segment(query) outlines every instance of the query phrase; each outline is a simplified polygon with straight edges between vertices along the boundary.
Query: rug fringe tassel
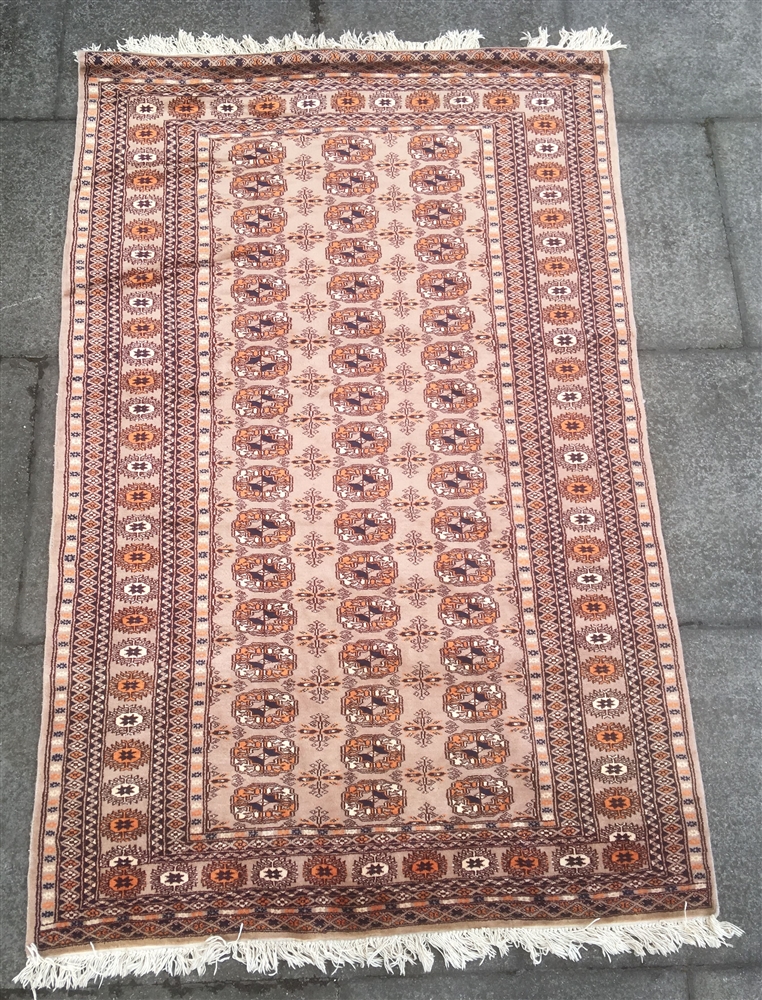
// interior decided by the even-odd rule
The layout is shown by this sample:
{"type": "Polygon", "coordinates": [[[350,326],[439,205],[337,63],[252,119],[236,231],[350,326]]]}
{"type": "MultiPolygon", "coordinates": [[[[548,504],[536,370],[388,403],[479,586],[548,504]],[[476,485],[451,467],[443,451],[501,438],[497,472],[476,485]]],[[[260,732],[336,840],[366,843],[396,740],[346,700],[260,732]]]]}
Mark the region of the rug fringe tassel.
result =
{"type": "MultiPolygon", "coordinates": [[[[223,36],[212,36],[207,33],[197,36],[182,30],[175,36],[150,35],[139,38],[131,37],[117,44],[118,51],[136,54],[171,55],[231,55],[273,53],[287,51],[325,49],[341,49],[387,51],[414,50],[451,50],[479,48],[480,31],[473,30],[451,30],[425,42],[399,40],[393,31],[365,33],[346,31],[337,39],[328,37],[323,33],[306,37],[295,32],[279,38],[270,37],[264,42],[259,42],[247,34],[238,40],[223,36]]],[[[88,49],[98,51],[100,46],[92,45],[88,49]]]]}
{"type": "Polygon", "coordinates": [[[565,28],[560,28],[560,42],[554,45],[549,43],[549,32],[547,28],[538,28],[538,35],[534,36],[529,32],[524,33],[521,38],[527,48],[535,48],[577,50],[587,51],[594,50],[607,50],[618,49],[628,47],[620,41],[614,42],[612,33],[605,26],[602,28],[591,27],[583,30],[571,31],[565,28]]]}
{"type": "Polygon", "coordinates": [[[577,962],[586,946],[598,946],[606,956],[624,953],[669,955],[684,945],[719,948],[744,931],[711,915],[681,919],[603,924],[594,921],[586,926],[564,927],[486,928],[410,933],[349,939],[270,939],[229,941],[214,936],[201,943],[179,945],[93,949],[88,953],[43,957],[34,945],[28,947],[28,964],[13,981],[31,989],[69,989],[87,986],[93,980],[166,972],[173,976],[205,973],[207,967],[231,959],[244,964],[250,973],[275,975],[281,962],[293,968],[314,964],[323,974],[347,964],[383,967],[387,972],[404,974],[407,965],[420,962],[425,971],[430,971],[438,952],[448,967],[464,968],[467,962],[503,955],[516,946],[527,951],[536,965],[548,953],[577,962]]]}
{"type": "MultiPolygon", "coordinates": [[[[131,37],[117,44],[117,51],[135,54],[160,55],[233,55],[274,53],[299,50],[336,49],[389,51],[477,49],[483,36],[478,30],[451,30],[425,42],[399,40],[394,32],[359,33],[352,31],[344,32],[338,39],[326,37],[324,33],[304,37],[296,32],[277,38],[272,36],[260,43],[248,34],[237,40],[223,35],[213,36],[207,33],[197,35],[181,30],[174,36],[149,35],[139,38],[131,37]]],[[[613,41],[612,33],[605,27],[599,28],[592,27],[579,31],[560,30],[560,43],[555,45],[550,45],[548,28],[539,28],[536,37],[527,31],[521,38],[527,47],[575,50],[592,50],[626,48],[621,41],[613,41]]],[[[91,45],[86,50],[99,51],[101,45],[91,45]]]]}

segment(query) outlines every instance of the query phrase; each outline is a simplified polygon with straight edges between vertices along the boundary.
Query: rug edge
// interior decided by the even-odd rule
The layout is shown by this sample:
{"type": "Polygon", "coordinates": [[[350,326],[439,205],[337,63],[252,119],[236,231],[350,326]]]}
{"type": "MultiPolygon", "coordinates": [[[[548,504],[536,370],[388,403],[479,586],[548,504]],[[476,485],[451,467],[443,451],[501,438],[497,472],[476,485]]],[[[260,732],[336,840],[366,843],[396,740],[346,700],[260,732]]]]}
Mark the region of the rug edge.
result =
{"type": "Polygon", "coordinates": [[[199,943],[96,950],[93,944],[90,952],[44,957],[33,944],[27,948],[27,965],[12,981],[32,990],[84,988],[94,979],[165,973],[172,975],[203,974],[208,966],[232,959],[246,966],[248,973],[275,975],[281,962],[292,968],[313,965],[325,974],[344,965],[382,967],[389,973],[405,974],[406,965],[420,963],[426,973],[432,969],[437,952],[448,967],[463,969],[467,963],[506,954],[512,947],[527,951],[536,965],[548,954],[579,962],[586,946],[598,947],[605,956],[627,953],[642,957],[646,954],[670,955],[686,945],[715,948],[732,945],[730,940],[744,934],[740,928],[713,915],[649,921],[603,923],[594,921],[581,927],[480,928],[439,932],[419,932],[345,939],[271,939],[226,941],[223,937],[211,937],[199,943]]]}

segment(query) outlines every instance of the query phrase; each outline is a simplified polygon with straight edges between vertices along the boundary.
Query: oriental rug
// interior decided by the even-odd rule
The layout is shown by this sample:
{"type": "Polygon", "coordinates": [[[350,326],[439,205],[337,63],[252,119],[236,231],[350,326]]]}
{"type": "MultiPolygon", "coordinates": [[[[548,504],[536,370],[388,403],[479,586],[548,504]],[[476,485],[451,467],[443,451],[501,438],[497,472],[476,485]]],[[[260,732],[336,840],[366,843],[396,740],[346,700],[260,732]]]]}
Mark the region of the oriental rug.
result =
{"type": "Polygon", "coordinates": [[[485,49],[456,33],[426,47],[381,41],[335,48],[298,43],[218,47],[213,40],[157,40],[152,53],[80,52],[80,105],[66,253],[44,717],[30,883],[29,964],[19,980],[30,986],[77,986],[101,976],[164,970],[186,973],[230,956],[261,972],[306,963],[431,964],[435,949],[456,965],[515,946],[575,958],[586,943],[617,951],[668,952],[687,942],[716,947],[740,931],[718,920],[704,805],[649,457],[637,363],[607,53],[596,47],[485,49]]]}

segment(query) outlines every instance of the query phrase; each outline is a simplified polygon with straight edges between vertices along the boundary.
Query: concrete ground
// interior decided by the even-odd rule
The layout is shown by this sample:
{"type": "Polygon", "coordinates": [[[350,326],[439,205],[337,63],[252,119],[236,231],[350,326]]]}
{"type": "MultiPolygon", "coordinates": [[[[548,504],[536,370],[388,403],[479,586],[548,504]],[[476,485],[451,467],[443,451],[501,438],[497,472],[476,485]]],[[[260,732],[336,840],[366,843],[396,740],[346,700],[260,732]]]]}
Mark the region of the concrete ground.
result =
{"type": "MultiPolygon", "coordinates": [[[[2,316],[0,388],[3,451],[0,610],[4,679],[2,828],[4,845],[0,994],[9,999],[26,995],[10,982],[23,963],[26,867],[40,707],[62,251],[75,128],[76,76],[72,50],[96,42],[105,47],[130,34],[188,31],[264,37],[290,32],[394,29],[403,38],[427,38],[449,28],[478,27],[489,45],[518,44],[523,31],[545,25],[552,29],[605,24],[629,46],[612,57],[640,354],[655,470],[707,795],[723,916],[748,932],[731,950],[683,949],[677,956],[605,960],[592,949],[576,964],[550,958],[535,968],[523,952],[453,972],[439,962],[433,973],[391,977],[377,970],[342,971],[327,977],[314,970],[284,971],[276,978],[252,977],[233,962],[220,966],[217,975],[180,981],[165,976],[104,986],[97,995],[127,1000],[264,998],[318,1000],[579,1000],[754,1000],[762,995],[760,751],[759,395],[755,393],[762,342],[762,270],[760,266],[760,0],[366,0],[3,0],[2,213],[2,316]]],[[[94,988],[71,996],[97,996],[94,988]]]]}

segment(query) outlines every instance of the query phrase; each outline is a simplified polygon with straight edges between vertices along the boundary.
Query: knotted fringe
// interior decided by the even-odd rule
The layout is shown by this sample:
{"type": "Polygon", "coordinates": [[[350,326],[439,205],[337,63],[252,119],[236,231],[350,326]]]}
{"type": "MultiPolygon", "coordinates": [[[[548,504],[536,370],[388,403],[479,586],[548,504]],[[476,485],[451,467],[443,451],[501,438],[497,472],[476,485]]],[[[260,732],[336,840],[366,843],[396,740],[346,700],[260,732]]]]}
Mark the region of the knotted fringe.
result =
{"type": "MultiPolygon", "coordinates": [[[[207,33],[197,36],[180,29],[176,36],[151,35],[140,38],[131,37],[117,45],[118,51],[139,54],[170,55],[232,55],[270,53],[287,51],[323,49],[340,49],[386,51],[413,50],[451,50],[479,48],[479,40],[483,37],[478,30],[449,31],[433,39],[423,42],[399,40],[394,32],[361,33],[346,31],[337,39],[329,38],[323,33],[306,37],[295,32],[279,38],[271,36],[264,42],[258,42],[248,34],[237,40],[224,36],[212,36],[207,33]]],[[[98,50],[101,46],[91,46],[90,50],[98,50]]]]}
{"type": "MultiPolygon", "coordinates": [[[[359,33],[351,31],[344,32],[338,39],[328,37],[323,33],[306,37],[295,32],[279,38],[270,37],[263,43],[246,34],[239,41],[222,35],[213,37],[207,33],[197,36],[182,30],[175,36],[150,35],[139,38],[131,37],[117,44],[117,51],[136,54],[167,55],[233,55],[271,53],[300,50],[331,49],[389,51],[479,49],[479,40],[484,37],[477,29],[451,30],[433,39],[423,42],[399,40],[394,32],[359,33]]],[[[547,28],[539,28],[537,37],[528,32],[521,36],[527,47],[575,50],[593,50],[625,48],[621,41],[613,42],[611,32],[604,27],[600,29],[593,27],[579,31],[560,30],[560,42],[556,45],[549,45],[549,33],[547,28]]],[[[100,51],[100,45],[90,45],[87,50],[100,51]]]]}
{"type": "Polygon", "coordinates": [[[593,50],[610,50],[628,47],[620,41],[612,42],[613,35],[605,26],[600,29],[593,27],[584,30],[570,31],[564,27],[559,30],[560,42],[555,45],[549,44],[549,32],[547,28],[538,28],[538,33],[536,37],[527,32],[522,35],[521,39],[528,48],[536,48],[578,50],[586,51],[593,50]]]}
{"type": "Polygon", "coordinates": [[[312,964],[325,974],[346,964],[382,967],[388,972],[404,974],[407,965],[420,962],[425,972],[432,970],[437,951],[447,966],[462,969],[469,962],[506,954],[512,946],[525,949],[537,965],[547,953],[575,961],[579,960],[586,945],[598,946],[606,956],[624,953],[669,955],[685,944],[716,949],[744,931],[713,916],[680,919],[603,924],[594,922],[580,927],[485,928],[340,939],[272,939],[227,941],[215,936],[197,944],[148,947],[93,949],[89,953],[42,957],[34,945],[29,947],[26,968],[13,980],[30,989],[68,989],[87,986],[92,980],[166,972],[173,977],[205,972],[207,967],[231,959],[244,964],[250,973],[275,975],[281,961],[294,968],[312,964]]]}

